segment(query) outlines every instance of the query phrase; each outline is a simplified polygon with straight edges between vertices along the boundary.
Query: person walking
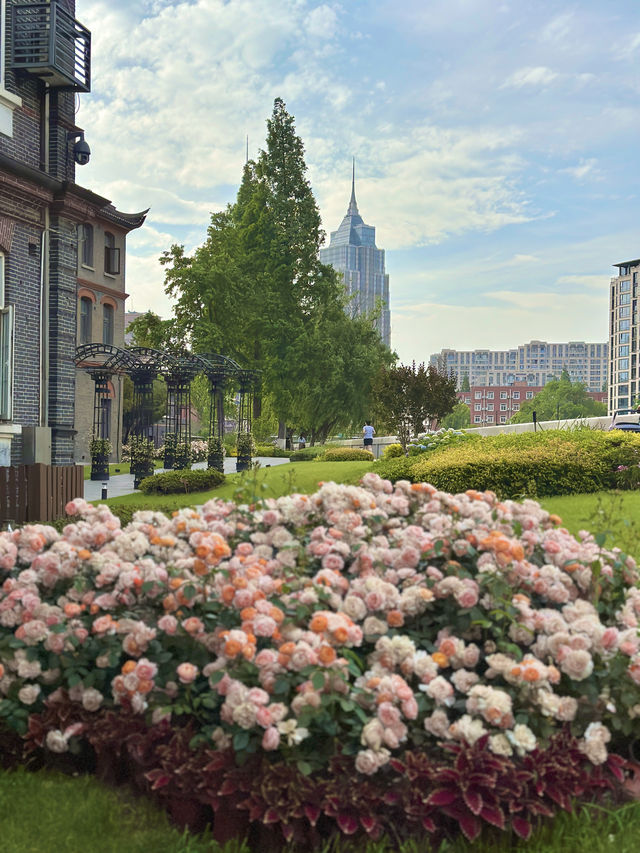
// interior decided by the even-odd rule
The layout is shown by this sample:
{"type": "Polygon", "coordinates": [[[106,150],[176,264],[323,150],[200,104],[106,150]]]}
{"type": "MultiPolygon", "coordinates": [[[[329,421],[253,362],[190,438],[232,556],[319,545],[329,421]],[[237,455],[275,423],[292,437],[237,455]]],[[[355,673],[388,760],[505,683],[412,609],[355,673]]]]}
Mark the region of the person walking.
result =
{"type": "Polygon", "coordinates": [[[373,442],[373,437],[375,433],[375,428],[371,425],[370,421],[366,421],[363,430],[363,440],[364,448],[371,450],[373,442]]]}

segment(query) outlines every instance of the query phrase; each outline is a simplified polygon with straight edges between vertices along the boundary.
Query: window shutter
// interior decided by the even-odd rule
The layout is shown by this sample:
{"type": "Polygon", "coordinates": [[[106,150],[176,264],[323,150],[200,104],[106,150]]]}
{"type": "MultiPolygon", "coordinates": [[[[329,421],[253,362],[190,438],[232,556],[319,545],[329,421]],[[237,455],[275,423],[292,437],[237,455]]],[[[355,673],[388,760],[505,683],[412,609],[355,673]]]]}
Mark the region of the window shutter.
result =
{"type": "Polygon", "coordinates": [[[105,247],[105,272],[112,275],[120,275],[120,249],[115,247],[105,247]]]}
{"type": "Polygon", "coordinates": [[[13,305],[0,311],[0,419],[10,420],[12,416],[13,363],[13,336],[14,314],[13,305]]]}

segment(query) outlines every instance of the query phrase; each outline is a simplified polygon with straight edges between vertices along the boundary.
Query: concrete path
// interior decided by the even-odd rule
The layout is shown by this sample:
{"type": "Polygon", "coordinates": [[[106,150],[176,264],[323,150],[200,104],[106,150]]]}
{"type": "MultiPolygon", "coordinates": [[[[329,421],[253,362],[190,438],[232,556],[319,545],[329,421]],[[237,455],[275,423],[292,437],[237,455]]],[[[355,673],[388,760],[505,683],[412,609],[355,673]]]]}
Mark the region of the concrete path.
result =
{"type": "MultiPolygon", "coordinates": [[[[132,474],[112,474],[106,484],[108,499],[136,492],[133,486],[134,478],[132,474]]],[[[84,480],[84,498],[88,501],[99,500],[102,496],[102,482],[98,481],[84,480]]],[[[269,457],[257,457],[253,460],[259,462],[262,467],[274,466],[289,462],[289,458],[269,457]]],[[[224,474],[235,473],[236,457],[227,457],[224,461],[224,474]]],[[[201,462],[193,464],[192,469],[206,469],[206,462],[201,462]]],[[[156,473],[160,473],[162,469],[156,469],[156,473]]]]}

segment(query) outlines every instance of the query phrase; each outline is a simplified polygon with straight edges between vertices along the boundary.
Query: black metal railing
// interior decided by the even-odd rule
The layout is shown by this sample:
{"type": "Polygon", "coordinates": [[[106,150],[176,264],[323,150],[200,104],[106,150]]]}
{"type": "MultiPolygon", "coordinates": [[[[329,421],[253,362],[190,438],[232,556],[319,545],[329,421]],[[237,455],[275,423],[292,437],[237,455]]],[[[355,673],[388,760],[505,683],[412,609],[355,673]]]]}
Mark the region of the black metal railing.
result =
{"type": "Polygon", "coordinates": [[[40,77],[54,87],[65,87],[84,92],[90,91],[90,69],[91,33],[54,0],[49,3],[26,3],[13,6],[12,35],[12,67],[40,77]]]}

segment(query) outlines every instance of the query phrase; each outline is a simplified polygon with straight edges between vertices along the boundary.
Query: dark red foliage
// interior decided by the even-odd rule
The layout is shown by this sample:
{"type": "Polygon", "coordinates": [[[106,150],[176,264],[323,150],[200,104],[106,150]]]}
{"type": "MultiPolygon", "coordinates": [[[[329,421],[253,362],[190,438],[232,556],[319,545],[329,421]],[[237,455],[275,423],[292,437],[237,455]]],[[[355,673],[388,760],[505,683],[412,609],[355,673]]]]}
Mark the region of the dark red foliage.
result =
{"type": "Polygon", "coordinates": [[[621,789],[628,763],[614,754],[602,766],[591,765],[568,729],[554,736],[547,747],[516,759],[495,755],[488,749],[486,736],[473,745],[447,744],[429,754],[408,751],[370,778],[356,772],[353,757],[335,756],[326,770],[306,777],[294,766],[257,756],[239,768],[232,750],[219,751],[207,746],[190,747],[194,732],[192,725],[172,726],[166,721],[149,727],[141,716],[126,712],[89,712],[65,699],[30,717],[25,750],[49,756],[42,748],[48,731],[81,723],[80,735],[93,757],[93,770],[112,784],[126,783],[157,798],[177,822],[199,830],[211,822],[218,841],[248,834],[261,851],[279,850],[282,836],[311,850],[319,841],[336,834],[376,838],[386,833],[395,838],[423,837],[426,829],[434,841],[462,833],[472,842],[487,825],[528,837],[539,818],[552,817],[558,808],[571,810],[573,800],[591,800],[605,791],[621,789]]]}

